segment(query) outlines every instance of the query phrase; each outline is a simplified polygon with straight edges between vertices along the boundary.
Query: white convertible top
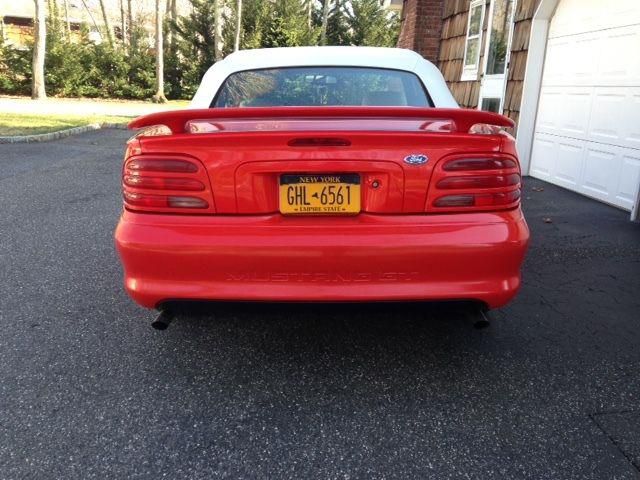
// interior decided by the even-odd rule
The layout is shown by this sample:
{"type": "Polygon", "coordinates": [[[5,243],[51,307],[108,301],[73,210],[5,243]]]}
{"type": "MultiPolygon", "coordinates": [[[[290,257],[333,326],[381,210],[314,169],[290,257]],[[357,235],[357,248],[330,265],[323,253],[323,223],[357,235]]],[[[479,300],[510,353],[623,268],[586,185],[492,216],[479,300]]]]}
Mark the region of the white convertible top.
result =
{"type": "Polygon", "coordinates": [[[341,46],[325,46],[323,47],[294,47],[245,50],[236,52],[211,66],[205,74],[198,89],[191,102],[189,108],[208,108],[221,85],[230,74],[241,71],[282,67],[317,66],[342,66],[383,68],[407,71],[416,74],[424,84],[435,106],[441,108],[454,108],[458,107],[446,84],[442,75],[436,67],[417,53],[411,50],[395,48],[341,46]]]}

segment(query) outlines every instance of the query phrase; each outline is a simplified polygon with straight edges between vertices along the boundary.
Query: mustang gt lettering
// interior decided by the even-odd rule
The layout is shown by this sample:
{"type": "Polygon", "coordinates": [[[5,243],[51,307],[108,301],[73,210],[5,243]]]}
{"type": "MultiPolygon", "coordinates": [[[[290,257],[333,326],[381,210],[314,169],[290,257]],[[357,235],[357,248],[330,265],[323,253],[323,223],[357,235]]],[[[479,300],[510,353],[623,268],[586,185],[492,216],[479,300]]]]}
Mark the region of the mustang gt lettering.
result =
{"type": "Polygon", "coordinates": [[[344,273],[326,272],[295,272],[287,273],[252,272],[248,273],[226,273],[226,280],[234,282],[300,282],[335,283],[368,282],[376,281],[387,282],[402,282],[415,280],[419,272],[380,272],[376,273],[366,272],[348,272],[344,273]]]}

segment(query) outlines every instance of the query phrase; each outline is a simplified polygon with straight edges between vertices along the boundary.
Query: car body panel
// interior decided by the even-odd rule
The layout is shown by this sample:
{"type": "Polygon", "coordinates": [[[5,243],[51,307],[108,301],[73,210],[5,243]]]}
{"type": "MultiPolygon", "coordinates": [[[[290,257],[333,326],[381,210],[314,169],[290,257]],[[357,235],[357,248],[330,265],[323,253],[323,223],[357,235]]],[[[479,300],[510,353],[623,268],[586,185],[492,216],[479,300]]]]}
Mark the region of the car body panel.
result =
{"type": "Polygon", "coordinates": [[[529,231],[519,208],[508,212],[447,215],[382,215],[364,214],[348,217],[287,217],[277,214],[254,216],[192,216],[152,215],[124,211],[116,231],[116,245],[124,264],[126,289],[133,299],[145,307],[156,308],[164,302],[176,300],[320,301],[476,300],[491,308],[502,306],[515,295],[520,285],[520,267],[527,247],[529,231]]]}

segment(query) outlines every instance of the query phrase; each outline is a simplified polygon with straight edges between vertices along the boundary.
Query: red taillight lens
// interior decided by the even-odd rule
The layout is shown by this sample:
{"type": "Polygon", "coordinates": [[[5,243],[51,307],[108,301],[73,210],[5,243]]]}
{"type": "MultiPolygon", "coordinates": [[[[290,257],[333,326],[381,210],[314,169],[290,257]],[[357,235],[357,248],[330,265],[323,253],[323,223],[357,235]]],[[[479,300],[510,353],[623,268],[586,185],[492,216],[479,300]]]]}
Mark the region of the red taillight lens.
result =
{"type": "Polygon", "coordinates": [[[133,171],[146,171],[163,172],[186,173],[194,173],[198,171],[198,166],[191,162],[182,160],[166,159],[148,159],[138,158],[127,162],[127,168],[133,171]]]}
{"type": "Polygon", "coordinates": [[[519,199],[521,194],[519,189],[513,191],[504,193],[467,194],[461,195],[447,195],[440,197],[434,202],[434,206],[439,207],[470,207],[474,206],[481,207],[502,206],[511,204],[519,199]]]}
{"type": "Polygon", "coordinates": [[[205,185],[198,180],[185,178],[146,177],[139,175],[125,175],[123,178],[125,185],[132,187],[153,189],[170,190],[202,191],[205,190],[205,185]]]}
{"type": "Polygon", "coordinates": [[[462,207],[473,206],[475,203],[474,194],[469,194],[467,195],[449,195],[443,196],[437,199],[433,204],[437,207],[462,207]]]}
{"type": "Polygon", "coordinates": [[[130,205],[143,207],[166,208],[198,208],[200,209],[208,207],[208,203],[202,199],[196,197],[180,196],[153,195],[129,192],[125,191],[123,194],[125,202],[130,205]]]}
{"type": "Polygon", "coordinates": [[[508,175],[494,175],[472,176],[447,177],[437,182],[437,188],[444,189],[456,189],[479,188],[496,188],[516,185],[520,183],[520,174],[510,174],[508,175]]]}
{"type": "Polygon", "coordinates": [[[510,159],[484,158],[466,158],[462,159],[457,159],[448,161],[443,165],[443,170],[448,171],[462,171],[485,170],[501,169],[516,168],[517,166],[516,162],[510,159]]]}
{"type": "Polygon", "coordinates": [[[188,210],[194,213],[214,213],[213,204],[213,199],[205,169],[195,160],[138,155],[130,158],[124,164],[122,181],[124,202],[127,209],[146,212],[171,213],[178,213],[183,210],[188,210]],[[180,192],[190,192],[184,195],[180,192]]]}

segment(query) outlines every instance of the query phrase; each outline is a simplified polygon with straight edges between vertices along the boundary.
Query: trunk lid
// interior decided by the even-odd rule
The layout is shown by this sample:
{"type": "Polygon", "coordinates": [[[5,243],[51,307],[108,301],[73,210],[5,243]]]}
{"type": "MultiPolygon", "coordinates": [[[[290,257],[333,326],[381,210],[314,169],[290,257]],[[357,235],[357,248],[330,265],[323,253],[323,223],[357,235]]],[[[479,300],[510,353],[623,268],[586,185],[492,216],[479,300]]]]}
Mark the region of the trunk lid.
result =
{"type": "Polygon", "coordinates": [[[273,213],[279,211],[279,188],[281,175],[301,174],[314,175],[359,174],[361,189],[361,211],[373,213],[424,213],[429,185],[435,166],[446,156],[463,152],[472,155],[500,152],[503,135],[469,135],[469,129],[476,124],[510,126],[511,122],[503,116],[474,110],[372,107],[331,107],[309,108],[275,108],[187,110],[148,115],[135,120],[130,124],[131,128],[163,125],[172,131],[170,135],[150,136],[140,135],[138,139],[142,154],[187,155],[197,158],[206,169],[213,193],[216,213],[229,214],[260,214],[273,213]]]}

